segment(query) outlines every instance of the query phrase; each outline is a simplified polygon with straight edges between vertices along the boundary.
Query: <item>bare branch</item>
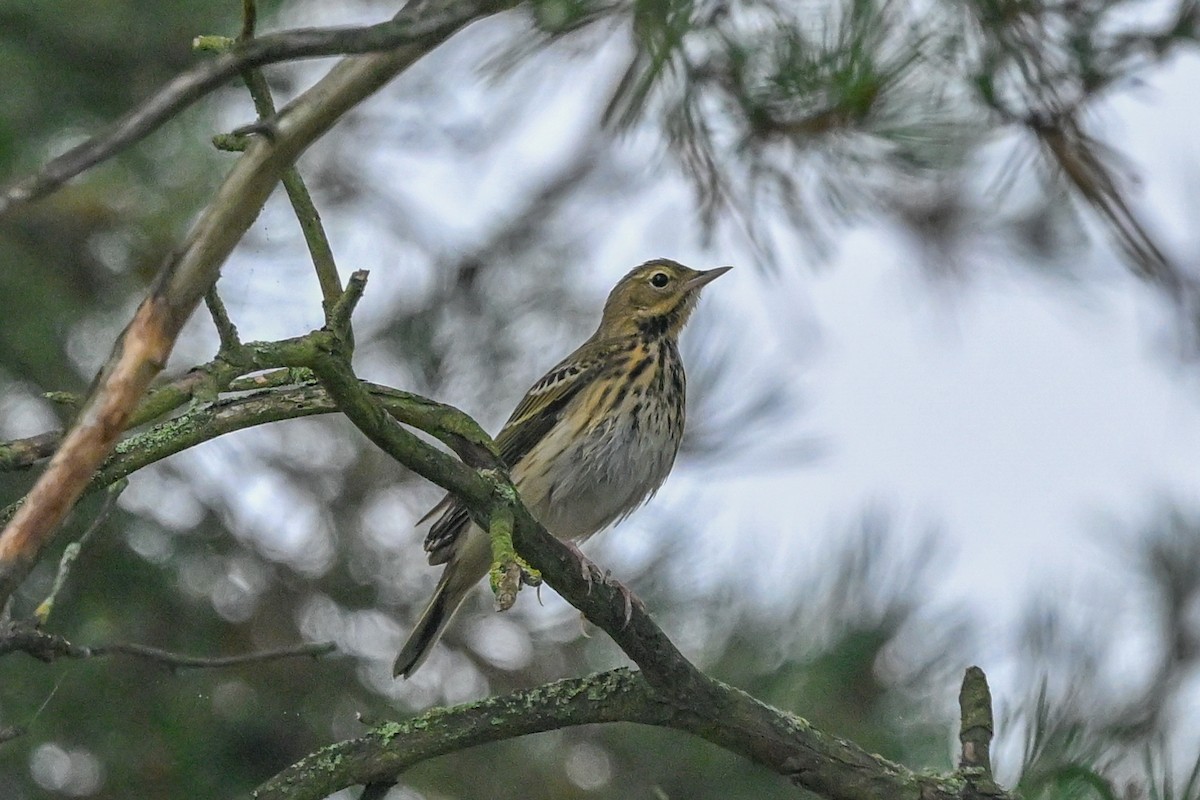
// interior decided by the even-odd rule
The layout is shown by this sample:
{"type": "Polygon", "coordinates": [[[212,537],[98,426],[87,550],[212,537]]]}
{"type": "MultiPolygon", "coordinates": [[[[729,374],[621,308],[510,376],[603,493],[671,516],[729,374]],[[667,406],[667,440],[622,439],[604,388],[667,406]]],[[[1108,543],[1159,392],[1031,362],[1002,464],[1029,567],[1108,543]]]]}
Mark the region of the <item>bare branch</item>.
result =
{"type": "MultiPolygon", "coordinates": [[[[130,475],[137,470],[201,443],[238,430],[273,422],[335,412],[339,409],[327,392],[318,385],[279,386],[280,383],[298,383],[298,378],[312,377],[300,369],[280,369],[263,375],[234,381],[230,388],[239,391],[253,388],[260,380],[268,389],[190,409],[187,413],[123,440],[95,476],[89,491],[98,490],[130,475]]],[[[364,389],[377,399],[386,411],[400,421],[430,432],[465,458],[478,462],[487,449],[470,433],[468,425],[459,425],[460,412],[420,396],[387,387],[364,382],[364,389]]],[[[0,510],[0,525],[12,518],[20,506],[20,501],[0,510]]]]}
{"type": "Polygon", "coordinates": [[[193,668],[199,669],[222,668],[250,663],[257,663],[297,657],[308,657],[315,658],[335,652],[337,646],[331,642],[307,644],[230,656],[204,657],[173,653],[149,646],[130,643],[118,643],[87,648],[90,657],[99,657],[113,655],[125,655],[157,663],[172,670],[193,668]]]}
{"type": "Polygon", "coordinates": [[[59,635],[46,632],[24,620],[7,624],[0,632],[0,657],[13,652],[24,652],[48,664],[60,658],[83,659],[122,655],[152,662],[172,670],[192,668],[219,668],[298,657],[319,657],[335,651],[337,646],[332,643],[309,643],[288,647],[229,656],[205,657],[174,653],[150,646],[131,643],[117,643],[95,646],[76,645],[59,635]]]}
{"type": "Polygon", "coordinates": [[[242,28],[237,39],[243,41],[254,38],[257,21],[257,9],[255,0],[243,0],[242,28]]]}
{"type": "Polygon", "coordinates": [[[416,719],[382,724],[363,737],[326,747],[277,774],[254,792],[255,800],[316,800],[355,784],[391,784],[406,770],[423,761],[480,744],[581,724],[632,722],[676,729],[696,735],[759,763],[822,796],[836,800],[861,800],[865,798],[894,798],[898,800],[950,800],[1010,797],[1001,791],[964,793],[962,780],[915,773],[811,727],[807,721],[762,704],[734,688],[718,683],[718,705],[660,692],[637,673],[620,669],[583,678],[571,679],[451,708],[435,709],[416,719]]]}
{"type": "MultiPolygon", "coordinates": [[[[315,204],[297,168],[293,165],[285,171],[281,180],[297,218],[314,266],[323,297],[323,305],[327,318],[332,305],[342,293],[342,287],[334,256],[315,204]]],[[[276,109],[269,85],[259,69],[248,68],[241,73],[253,102],[260,121],[272,119],[276,114],[276,109]]],[[[243,26],[237,42],[244,42],[253,38],[257,13],[254,0],[243,0],[243,26]]]]}
{"type": "Polygon", "coordinates": [[[427,50],[472,21],[513,7],[517,0],[445,0],[438,4],[419,0],[410,3],[389,22],[363,27],[297,29],[247,41],[228,52],[180,73],[149,99],[109,126],[106,130],[52,160],[33,175],[10,184],[0,191],[0,217],[53,191],[68,180],[143,139],[172,117],[246,69],[284,61],[325,56],[376,53],[414,45],[427,50]]]}
{"type": "Polygon", "coordinates": [[[0,472],[16,470],[26,468],[43,459],[52,455],[61,440],[62,435],[61,431],[50,431],[33,436],[0,443],[0,472]]]}
{"type": "MultiPolygon", "coordinates": [[[[310,370],[303,368],[281,368],[245,377],[237,377],[242,371],[255,371],[261,368],[255,363],[234,365],[222,357],[213,362],[194,368],[181,377],[150,392],[130,418],[126,429],[137,427],[152,421],[198,397],[215,398],[220,391],[243,392],[309,383],[315,380],[310,370]]],[[[62,431],[50,431],[31,437],[0,443],[0,472],[24,469],[52,455],[60,443],[63,435],[62,431]]],[[[0,525],[10,519],[11,515],[0,514],[0,525]]],[[[374,387],[381,392],[396,392],[385,387],[374,387]]]]}
{"type": "Polygon", "coordinates": [[[219,336],[219,353],[223,355],[235,353],[241,349],[241,343],[236,326],[231,320],[214,284],[204,295],[204,299],[219,336]]]}

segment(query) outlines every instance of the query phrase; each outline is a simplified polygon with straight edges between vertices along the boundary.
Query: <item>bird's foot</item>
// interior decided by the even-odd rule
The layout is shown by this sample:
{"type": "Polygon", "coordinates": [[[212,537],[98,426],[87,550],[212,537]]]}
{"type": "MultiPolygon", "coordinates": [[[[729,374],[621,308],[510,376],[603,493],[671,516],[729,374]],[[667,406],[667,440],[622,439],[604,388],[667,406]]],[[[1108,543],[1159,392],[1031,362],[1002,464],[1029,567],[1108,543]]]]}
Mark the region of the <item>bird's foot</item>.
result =
{"type": "Polygon", "coordinates": [[[578,546],[568,541],[563,543],[581,560],[581,574],[588,586],[589,595],[593,584],[598,583],[613,589],[621,594],[624,604],[624,618],[623,627],[628,625],[632,617],[633,607],[637,607],[639,611],[646,613],[646,607],[643,601],[635,595],[628,587],[612,576],[611,571],[603,569],[582,553],[578,546]]]}
{"type": "Polygon", "coordinates": [[[577,545],[570,541],[563,541],[563,544],[581,561],[581,576],[588,586],[588,593],[590,594],[592,585],[597,582],[601,582],[605,579],[606,573],[596,564],[585,555],[577,545]]]}
{"type": "Polygon", "coordinates": [[[496,611],[505,611],[512,607],[516,600],[517,594],[522,586],[540,587],[543,581],[540,573],[513,552],[507,559],[493,563],[489,572],[490,582],[495,598],[496,611]]]}
{"type": "Polygon", "coordinates": [[[605,570],[601,583],[619,592],[622,597],[624,605],[624,615],[623,628],[627,627],[632,617],[633,609],[635,605],[641,613],[647,613],[647,609],[643,601],[639,598],[624,584],[611,575],[611,571],[605,570]]]}

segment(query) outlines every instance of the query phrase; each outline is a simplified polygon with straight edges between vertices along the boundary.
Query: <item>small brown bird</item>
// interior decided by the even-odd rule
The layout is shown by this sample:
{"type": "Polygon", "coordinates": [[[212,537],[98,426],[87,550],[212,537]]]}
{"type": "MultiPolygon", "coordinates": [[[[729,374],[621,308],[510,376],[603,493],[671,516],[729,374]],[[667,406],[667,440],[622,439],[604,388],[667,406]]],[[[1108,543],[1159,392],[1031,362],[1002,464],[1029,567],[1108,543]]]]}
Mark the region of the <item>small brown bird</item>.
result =
{"type": "MultiPolygon", "coordinates": [[[[685,373],[676,342],[699,298],[700,289],[732,267],[698,271],[666,259],[655,259],[633,269],[610,292],[596,333],[531,387],[496,438],[497,446],[526,507],[555,537],[578,543],[632,512],[658,490],[673,466],[683,434],[685,407],[685,373]]],[[[431,565],[447,565],[430,601],[395,661],[394,675],[409,677],[423,662],[469,591],[486,575],[492,559],[488,534],[470,521],[466,508],[449,494],[423,520],[439,514],[423,544],[431,565]]]]}

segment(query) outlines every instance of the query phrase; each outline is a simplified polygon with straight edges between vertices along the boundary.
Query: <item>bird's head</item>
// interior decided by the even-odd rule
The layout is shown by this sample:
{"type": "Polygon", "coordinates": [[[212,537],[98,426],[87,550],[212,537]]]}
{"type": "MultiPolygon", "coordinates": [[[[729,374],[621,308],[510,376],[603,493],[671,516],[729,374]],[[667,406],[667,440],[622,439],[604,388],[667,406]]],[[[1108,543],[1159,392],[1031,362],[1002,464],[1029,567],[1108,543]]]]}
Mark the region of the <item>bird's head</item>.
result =
{"type": "Polygon", "coordinates": [[[650,336],[676,336],[683,328],[696,304],[702,287],[731,269],[728,265],[705,271],[695,270],[668,259],[655,259],[636,267],[623,277],[609,294],[598,333],[602,336],[630,335],[640,332],[650,336]]]}

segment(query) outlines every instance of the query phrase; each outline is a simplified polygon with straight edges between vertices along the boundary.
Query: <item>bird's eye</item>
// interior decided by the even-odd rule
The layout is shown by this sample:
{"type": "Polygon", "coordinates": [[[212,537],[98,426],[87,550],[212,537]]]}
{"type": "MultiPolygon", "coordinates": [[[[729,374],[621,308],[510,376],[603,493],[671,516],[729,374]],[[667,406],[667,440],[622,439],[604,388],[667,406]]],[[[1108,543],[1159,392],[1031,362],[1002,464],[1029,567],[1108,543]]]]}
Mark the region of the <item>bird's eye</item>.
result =
{"type": "Polygon", "coordinates": [[[669,275],[664,272],[657,272],[650,278],[650,284],[657,288],[662,288],[666,286],[670,279],[669,275]]]}

